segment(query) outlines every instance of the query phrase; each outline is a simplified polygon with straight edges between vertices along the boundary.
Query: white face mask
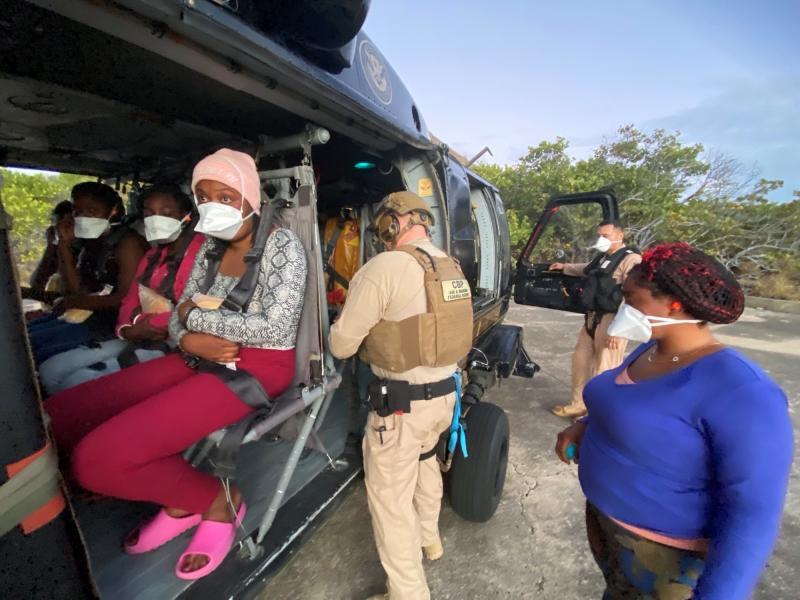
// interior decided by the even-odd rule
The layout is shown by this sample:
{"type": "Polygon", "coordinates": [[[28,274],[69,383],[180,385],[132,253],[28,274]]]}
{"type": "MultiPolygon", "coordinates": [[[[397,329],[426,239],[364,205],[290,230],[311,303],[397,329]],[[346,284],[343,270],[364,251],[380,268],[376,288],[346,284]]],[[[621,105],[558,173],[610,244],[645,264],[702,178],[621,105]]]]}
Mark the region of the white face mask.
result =
{"type": "Polygon", "coordinates": [[[97,239],[109,229],[110,223],[108,219],[78,216],[74,220],[74,233],[77,238],[86,239],[97,239]]]}
{"type": "Polygon", "coordinates": [[[608,328],[608,335],[612,337],[619,337],[638,342],[647,342],[651,339],[653,327],[680,324],[701,323],[701,320],[686,320],[652,316],[646,315],[632,306],[623,303],[608,328]]]}
{"type": "MultiPolygon", "coordinates": [[[[222,240],[229,240],[233,238],[242,226],[244,219],[240,210],[228,205],[221,204],[216,202],[208,202],[198,205],[199,219],[195,228],[196,232],[203,233],[222,240]]],[[[251,212],[248,218],[255,214],[251,212]]]]}
{"type": "Polygon", "coordinates": [[[599,236],[595,242],[589,249],[594,249],[604,253],[610,250],[610,249],[614,243],[617,243],[622,240],[611,240],[604,236],[599,236]]]}
{"type": "Polygon", "coordinates": [[[154,242],[160,244],[167,244],[173,242],[179,237],[182,230],[183,221],[169,217],[157,215],[144,217],[144,224],[145,236],[148,242],[154,242]]]}

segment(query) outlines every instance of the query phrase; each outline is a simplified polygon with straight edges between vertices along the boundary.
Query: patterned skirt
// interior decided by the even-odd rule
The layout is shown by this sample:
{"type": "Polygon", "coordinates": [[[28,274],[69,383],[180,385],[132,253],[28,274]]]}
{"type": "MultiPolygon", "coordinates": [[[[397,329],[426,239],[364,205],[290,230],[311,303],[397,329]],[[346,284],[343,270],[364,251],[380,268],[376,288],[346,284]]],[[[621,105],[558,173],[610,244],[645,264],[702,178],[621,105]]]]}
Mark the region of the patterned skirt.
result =
{"type": "Polygon", "coordinates": [[[591,504],[587,502],[586,513],[587,533],[590,547],[595,560],[603,573],[606,584],[603,600],[688,600],[692,597],[695,587],[704,567],[705,553],[679,549],[646,539],[616,524],[591,504]]]}

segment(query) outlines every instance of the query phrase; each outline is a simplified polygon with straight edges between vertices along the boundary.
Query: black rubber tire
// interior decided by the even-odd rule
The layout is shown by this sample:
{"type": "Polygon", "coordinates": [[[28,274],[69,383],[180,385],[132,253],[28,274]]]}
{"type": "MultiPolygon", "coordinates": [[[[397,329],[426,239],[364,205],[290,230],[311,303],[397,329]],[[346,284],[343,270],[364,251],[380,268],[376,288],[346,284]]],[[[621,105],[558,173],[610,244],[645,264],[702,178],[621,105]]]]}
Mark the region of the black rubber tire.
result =
{"type": "Polygon", "coordinates": [[[504,411],[494,404],[482,402],[472,406],[466,416],[466,428],[467,446],[469,457],[465,459],[457,449],[448,477],[448,492],[451,505],[456,513],[466,520],[474,522],[484,522],[489,520],[495,512],[501,498],[506,474],[510,438],[508,418],[504,411]]]}

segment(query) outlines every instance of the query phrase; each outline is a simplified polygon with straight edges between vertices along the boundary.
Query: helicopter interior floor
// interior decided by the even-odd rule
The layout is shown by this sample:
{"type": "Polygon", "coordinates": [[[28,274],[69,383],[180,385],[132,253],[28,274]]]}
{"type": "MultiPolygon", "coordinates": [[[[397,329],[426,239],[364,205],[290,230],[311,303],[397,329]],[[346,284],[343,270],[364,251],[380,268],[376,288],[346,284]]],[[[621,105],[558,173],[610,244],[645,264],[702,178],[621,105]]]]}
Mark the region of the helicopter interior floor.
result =
{"type": "MultiPolygon", "coordinates": [[[[174,569],[178,558],[192,536],[190,531],[152,552],[133,557],[122,551],[122,540],[135,526],[154,512],[155,508],[149,504],[118,501],[104,498],[97,500],[75,502],[78,521],[86,542],[94,576],[101,597],[122,600],[148,598],[175,598],[192,584],[174,576],[174,569]]],[[[249,507],[242,527],[248,534],[256,530],[268,506],[294,441],[270,436],[242,446],[238,463],[237,482],[249,507]]],[[[346,396],[340,392],[334,397],[318,436],[334,460],[343,454],[351,425],[352,416],[346,396]]],[[[282,507],[324,470],[329,468],[328,458],[320,451],[310,451],[299,463],[285,496],[282,507]]],[[[228,560],[240,560],[232,552],[228,560]]],[[[271,540],[280,546],[281,540],[271,540]]]]}

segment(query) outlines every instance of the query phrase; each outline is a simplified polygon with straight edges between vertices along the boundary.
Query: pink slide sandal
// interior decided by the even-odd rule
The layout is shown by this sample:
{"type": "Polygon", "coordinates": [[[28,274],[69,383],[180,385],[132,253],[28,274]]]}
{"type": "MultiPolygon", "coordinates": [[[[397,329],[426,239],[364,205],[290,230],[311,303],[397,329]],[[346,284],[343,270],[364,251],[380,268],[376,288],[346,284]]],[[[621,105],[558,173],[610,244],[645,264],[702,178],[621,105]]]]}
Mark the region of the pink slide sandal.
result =
{"type": "Polygon", "coordinates": [[[151,519],[137,528],[139,533],[137,543],[132,545],[124,544],[124,550],[129,554],[141,554],[156,549],[184,532],[200,523],[202,517],[198,514],[193,514],[180,518],[175,518],[168,515],[163,508],[151,519]]]}
{"type": "Polygon", "coordinates": [[[179,558],[174,572],[178,578],[186,580],[194,580],[202,578],[216,569],[224,560],[231,548],[236,536],[236,530],[242,522],[246,512],[246,505],[242,501],[234,523],[205,520],[201,521],[199,526],[187,548],[179,558]],[[185,572],[180,569],[188,555],[205,555],[208,559],[208,564],[194,571],[185,572]]]}

